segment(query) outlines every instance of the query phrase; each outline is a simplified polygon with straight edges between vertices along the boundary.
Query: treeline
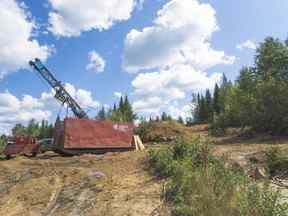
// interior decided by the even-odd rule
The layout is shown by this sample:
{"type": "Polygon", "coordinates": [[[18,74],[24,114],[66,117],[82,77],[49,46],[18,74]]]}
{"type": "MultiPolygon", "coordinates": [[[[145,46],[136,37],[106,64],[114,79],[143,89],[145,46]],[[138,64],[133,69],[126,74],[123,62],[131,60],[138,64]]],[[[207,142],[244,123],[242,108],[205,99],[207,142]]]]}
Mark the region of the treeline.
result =
{"type": "Polygon", "coordinates": [[[215,84],[213,95],[213,97],[209,89],[207,89],[204,95],[202,94],[193,95],[193,100],[192,102],[195,107],[194,107],[193,111],[194,123],[207,123],[213,121],[213,118],[218,115],[224,111],[225,104],[225,100],[228,90],[232,85],[233,84],[229,81],[228,81],[225,75],[224,73],[223,76],[220,86],[217,84],[215,84]]]}
{"type": "Polygon", "coordinates": [[[48,138],[52,138],[54,129],[53,125],[48,123],[48,121],[44,120],[41,121],[41,123],[36,122],[33,118],[28,124],[29,125],[25,126],[21,124],[16,124],[12,130],[12,134],[14,137],[20,135],[27,135],[31,136],[36,137],[39,139],[48,138]]]}
{"type": "Polygon", "coordinates": [[[245,67],[240,71],[240,75],[234,83],[230,82],[224,77],[223,81],[220,87],[216,85],[214,91],[214,95],[212,99],[207,90],[205,97],[200,95],[197,97],[196,106],[193,112],[195,117],[195,121],[202,122],[206,121],[210,123],[212,131],[219,132],[225,132],[226,127],[239,127],[243,129],[248,128],[258,132],[265,132],[277,135],[288,135],[288,47],[288,43],[274,38],[270,37],[260,44],[256,52],[254,67],[245,67]]]}
{"type": "Polygon", "coordinates": [[[179,115],[178,119],[173,119],[172,116],[165,112],[162,112],[161,115],[153,116],[155,117],[150,116],[150,118],[141,117],[139,120],[141,121],[139,122],[162,122],[173,121],[177,122],[181,124],[186,124],[187,120],[186,119],[186,123],[181,115],[180,117],[179,115]]]}
{"type": "Polygon", "coordinates": [[[129,100],[128,96],[126,96],[120,98],[118,105],[115,103],[113,107],[113,108],[106,110],[104,106],[101,109],[98,113],[96,117],[97,120],[109,120],[115,122],[133,122],[133,120],[135,120],[137,116],[136,115],[133,111],[132,106],[129,100]]]}

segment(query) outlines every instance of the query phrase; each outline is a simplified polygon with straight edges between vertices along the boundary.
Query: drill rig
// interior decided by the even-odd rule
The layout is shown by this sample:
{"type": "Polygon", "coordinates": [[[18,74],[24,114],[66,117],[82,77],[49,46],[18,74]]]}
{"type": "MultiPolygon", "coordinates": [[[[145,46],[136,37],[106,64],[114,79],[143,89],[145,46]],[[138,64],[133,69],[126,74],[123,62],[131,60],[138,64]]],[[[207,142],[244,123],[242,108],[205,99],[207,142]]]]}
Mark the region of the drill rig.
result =
{"type": "Polygon", "coordinates": [[[67,104],[67,106],[71,109],[75,116],[79,118],[80,119],[88,119],[88,115],[86,113],[80,106],[71,96],[66,90],[60,81],[58,81],[50,71],[44,66],[40,60],[36,58],[34,61],[30,61],[29,63],[31,67],[37,71],[42,77],[55,91],[56,92],[54,97],[60,102],[63,104],[61,105],[67,104]]]}
{"type": "Polygon", "coordinates": [[[61,82],[57,80],[53,74],[48,70],[40,60],[36,58],[35,60],[29,62],[30,66],[54,89],[55,93],[54,97],[63,105],[67,105],[71,109],[75,116],[74,118],[65,118],[64,121],[57,120],[55,124],[54,135],[54,151],[64,154],[76,155],[86,153],[102,153],[114,151],[125,151],[135,149],[135,142],[133,135],[134,125],[131,123],[115,123],[107,121],[99,121],[92,119],[90,119],[86,113],[76,101],[67,91],[61,82]]]}

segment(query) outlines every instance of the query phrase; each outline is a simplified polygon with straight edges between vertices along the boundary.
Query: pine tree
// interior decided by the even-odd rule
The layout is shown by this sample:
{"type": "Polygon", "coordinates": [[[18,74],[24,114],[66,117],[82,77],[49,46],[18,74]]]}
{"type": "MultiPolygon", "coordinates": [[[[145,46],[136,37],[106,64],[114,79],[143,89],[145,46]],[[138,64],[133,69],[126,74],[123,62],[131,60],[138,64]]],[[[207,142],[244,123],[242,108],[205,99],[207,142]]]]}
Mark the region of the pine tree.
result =
{"type": "Polygon", "coordinates": [[[130,103],[127,95],[125,96],[124,105],[124,114],[123,112],[124,118],[123,116],[124,121],[128,122],[132,122],[135,118],[135,116],[132,109],[132,105],[130,103]]]}
{"type": "Polygon", "coordinates": [[[206,107],[206,111],[205,109],[206,113],[205,115],[206,119],[204,120],[210,120],[212,118],[213,112],[213,107],[211,94],[209,89],[207,89],[205,95],[206,107]]]}
{"type": "Polygon", "coordinates": [[[184,124],[184,120],[183,120],[182,116],[180,116],[178,117],[178,121],[180,124],[184,124]]]}
{"type": "Polygon", "coordinates": [[[168,119],[168,117],[166,113],[164,111],[161,116],[161,121],[167,121],[168,119]]]}
{"type": "Polygon", "coordinates": [[[100,111],[99,111],[97,115],[97,119],[102,121],[106,119],[106,112],[104,107],[103,105],[100,111]]]}
{"type": "Polygon", "coordinates": [[[220,109],[219,98],[219,88],[218,84],[215,84],[214,92],[213,101],[213,110],[216,114],[220,114],[220,111],[221,107],[220,109]]]}
{"type": "Polygon", "coordinates": [[[117,112],[117,107],[115,103],[114,102],[113,108],[113,112],[117,112]]]}

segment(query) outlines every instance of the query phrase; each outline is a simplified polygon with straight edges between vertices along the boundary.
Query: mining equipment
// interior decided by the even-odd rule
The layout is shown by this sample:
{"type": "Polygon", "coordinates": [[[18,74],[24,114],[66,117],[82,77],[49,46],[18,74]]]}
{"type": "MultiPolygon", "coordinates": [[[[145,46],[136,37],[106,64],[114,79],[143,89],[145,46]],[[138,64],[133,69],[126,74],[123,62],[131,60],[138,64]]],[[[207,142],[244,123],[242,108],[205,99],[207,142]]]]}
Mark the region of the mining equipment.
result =
{"type": "Polygon", "coordinates": [[[72,96],[67,91],[62,83],[56,79],[54,75],[48,70],[40,60],[37,58],[29,62],[30,66],[55,90],[55,98],[60,102],[62,106],[65,105],[71,109],[75,116],[76,117],[66,117],[62,122],[58,117],[55,124],[53,149],[58,153],[74,155],[85,153],[102,153],[116,151],[126,151],[135,149],[138,146],[133,135],[134,127],[133,123],[115,123],[107,121],[101,121],[90,119],[87,114],[72,96]]]}

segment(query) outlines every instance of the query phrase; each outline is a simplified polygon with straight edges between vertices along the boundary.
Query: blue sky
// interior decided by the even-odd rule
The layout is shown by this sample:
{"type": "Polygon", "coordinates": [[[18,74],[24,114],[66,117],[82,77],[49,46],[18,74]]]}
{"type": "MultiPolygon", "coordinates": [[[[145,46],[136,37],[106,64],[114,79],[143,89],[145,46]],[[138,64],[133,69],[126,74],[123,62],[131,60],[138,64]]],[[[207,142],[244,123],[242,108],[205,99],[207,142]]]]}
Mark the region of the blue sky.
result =
{"type": "Polygon", "coordinates": [[[8,48],[8,52],[0,52],[0,95],[0,132],[5,132],[16,122],[26,123],[32,116],[37,119],[46,118],[53,121],[59,108],[51,96],[51,91],[28,66],[27,61],[33,57],[40,57],[59,80],[67,84],[69,89],[87,111],[91,107],[96,110],[103,105],[112,105],[118,98],[119,93],[128,94],[132,100],[135,111],[141,115],[156,115],[163,111],[167,111],[175,117],[179,115],[186,116],[190,109],[189,102],[192,93],[211,87],[221,78],[220,74],[224,73],[233,81],[237,76],[240,68],[245,65],[252,65],[255,52],[255,46],[269,35],[285,39],[287,35],[286,27],[288,23],[287,14],[288,2],[284,0],[245,0],[237,1],[203,0],[136,0],[114,0],[107,4],[103,1],[89,0],[46,0],[42,1],[26,0],[0,0],[0,28],[4,29],[0,35],[0,51],[8,48]],[[89,55],[90,51],[94,51],[94,61],[90,62],[89,55]],[[88,63],[92,63],[92,67],[87,68],[88,63]],[[86,17],[89,10],[93,13],[86,17]],[[52,20],[52,16],[60,18],[52,20]]]}

